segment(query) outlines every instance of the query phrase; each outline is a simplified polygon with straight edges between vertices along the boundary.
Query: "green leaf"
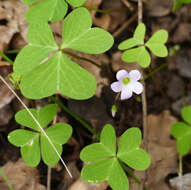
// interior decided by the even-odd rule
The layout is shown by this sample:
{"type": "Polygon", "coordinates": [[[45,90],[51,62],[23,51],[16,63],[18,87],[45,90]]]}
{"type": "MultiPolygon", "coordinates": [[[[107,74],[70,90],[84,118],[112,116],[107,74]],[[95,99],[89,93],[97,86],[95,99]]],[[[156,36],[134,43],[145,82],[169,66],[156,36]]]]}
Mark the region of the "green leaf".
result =
{"type": "MultiPolygon", "coordinates": [[[[57,112],[57,106],[54,104],[50,104],[40,109],[40,111],[38,111],[35,109],[29,109],[33,115],[39,122],[42,127],[46,127],[53,119],[57,112]]],[[[24,109],[16,113],[15,118],[16,122],[26,127],[28,127],[37,131],[42,131],[39,128],[39,127],[28,112],[26,111],[28,110],[24,109]]]]}
{"type": "Polygon", "coordinates": [[[65,144],[68,141],[72,134],[72,127],[69,125],[65,123],[57,123],[53,125],[46,130],[46,133],[49,137],[53,143],[63,145],[61,144],[65,144]]]}
{"type": "Polygon", "coordinates": [[[81,171],[81,175],[82,179],[88,182],[95,183],[99,183],[107,180],[109,175],[110,175],[111,168],[113,164],[114,160],[115,159],[104,159],[106,160],[101,160],[93,163],[93,164],[86,165],[81,171]]]}
{"type": "Polygon", "coordinates": [[[129,182],[127,177],[125,173],[121,167],[119,161],[116,159],[112,159],[114,160],[112,164],[111,171],[110,169],[110,174],[108,180],[109,183],[112,188],[112,189],[117,190],[123,190],[121,189],[128,190],[129,188],[129,182]]]}
{"type": "Polygon", "coordinates": [[[185,121],[189,124],[191,125],[191,106],[185,106],[181,111],[181,115],[184,120],[185,121]]]}
{"type": "Polygon", "coordinates": [[[44,63],[24,77],[22,78],[20,86],[22,92],[27,98],[35,99],[47,97],[52,95],[59,91],[66,96],[75,99],[86,99],[92,97],[96,90],[96,81],[94,77],[88,72],[67,58],[68,57],[63,56],[61,52],[58,52],[47,61],[44,63]]]}
{"type": "Polygon", "coordinates": [[[138,62],[139,65],[145,68],[149,66],[151,61],[151,58],[148,52],[144,46],[142,46],[140,47],[127,50],[124,52],[123,52],[122,56],[122,60],[126,62],[132,63],[134,62],[138,62]]]}
{"type": "Polygon", "coordinates": [[[57,50],[59,48],[58,47],[55,41],[51,30],[48,24],[46,23],[39,23],[35,24],[31,24],[28,29],[28,35],[29,45],[26,46],[21,50],[16,58],[13,68],[15,72],[22,75],[27,73],[40,65],[43,60],[53,51],[57,50]]]}
{"type": "Polygon", "coordinates": [[[76,50],[87,53],[96,54],[102,53],[110,49],[113,44],[114,43],[113,38],[109,33],[102,29],[98,28],[91,28],[92,24],[92,21],[91,16],[87,9],[83,8],[78,8],[71,12],[65,19],[63,25],[63,32],[62,36],[63,36],[62,44],[62,48],[69,48],[75,50],[76,50]]]}
{"type": "Polygon", "coordinates": [[[144,40],[145,36],[146,28],[144,23],[140,23],[136,28],[136,29],[134,33],[133,38],[139,42],[139,45],[143,45],[144,44],[144,40]]]}
{"type": "Polygon", "coordinates": [[[36,136],[37,134],[31,131],[26,130],[22,129],[17,129],[19,130],[15,130],[9,133],[8,135],[8,139],[10,143],[18,147],[23,146],[27,144],[33,140],[36,136]]]}
{"type": "MultiPolygon", "coordinates": [[[[28,165],[32,167],[36,167],[39,164],[40,160],[40,152],[39,139],[39,135],[40,134],[36,133],[36,136],[27,144],[21,147],[21,154],[24,160],[28,165]]],[[[20,138],[22,138],[21,136],[20,138]]]]}
{"type": "Polygon", "coordinates": [[[24,0],[24,3],[28,5],[31,5],[41,0],[24,0]]]}
{"type": "Polygon", "coordinates": [[[78,7],[84,4],[86,0],[66,0],[71,6],[78,7]]]}
{"type": "Polygon", "coordinates": [[[105,125],[102,131],[100,139],[100,143],[95,143],[85,147],[81,152],[80,154],[80,158],[84,161],[87,162],[102,159],[108,157],[115,156],[116,154],[116,139],[115,132],[112,126],[108,124],[106,125],[105,125]]]}
{"type": "MultiPolygon", "coordinates": [[[[42,133],[41,135],[41,152],[42,158],[45,164],[51,166],[53,166],[57,164],[59,160],[59,158],[57,154],[56,155],[55,151],[47,139],[42,133]]],[[[62,152],[62,145],[58,144],[53,143],[55,144],[54,145],[56,149],[59,154],[60,156],[62,152]]]]}
{"type": "Polygon", "coordinates": [[[138,41],[134,38],[130,38],[120,43],[118,47],[119,50],[123,50],[127,49],[140,45],[139,41],[138,41]]]}
{"type": "Polygon", "coordinates": [[[40,3],[36,5],[35,5],[28,10],[26,14],[26,18],[27,22],[32,23],[37,23],[40,21],[46,22],[50,21],[52,22],[56,22],[60,20],[66,15],[68,8],[68,6],[65,0],[45,0],[40,3]]]}
{"type": "Polygon", "coordinates": [[[178,152],[182,155],[184,155],[188,153],[191,147],[191,126],[188,126],[186,123],[182,122],[178,122],[174,124],[173,124],[171,128],[171,133],[177,140],[177,146],[178,152]]]}
{"type": "Polygon", "coordinates": [[[142,149],[138,148],[141,143],[141,131],[137,128],[131,128],[127,130],[126,131],[126,132],[120,137],[118,153],[117,152],[117,157],[131,167],[137,170],[144,170],[148,168],[151,162],[150,158],[147,152],[142,149]]]}
{"type": "Polygon", "coordinates": [[[165,45],[163,45],[167,42],[168,38],[168,32],[165,30],[160,30],[153,34],[153,35],[147,42],[145,45],[150,49],[152,53],[159,57],[166,57],[168,55],[168,51],[165,45]]]}

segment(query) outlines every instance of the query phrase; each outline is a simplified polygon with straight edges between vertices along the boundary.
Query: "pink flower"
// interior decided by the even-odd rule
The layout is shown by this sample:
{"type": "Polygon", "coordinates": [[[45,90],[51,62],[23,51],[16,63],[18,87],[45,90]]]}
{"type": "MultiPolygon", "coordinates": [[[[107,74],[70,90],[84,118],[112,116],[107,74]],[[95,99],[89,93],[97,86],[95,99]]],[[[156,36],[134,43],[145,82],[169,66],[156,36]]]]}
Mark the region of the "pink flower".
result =
{"type": "Polygon", "coordinates": [[[121,100],[129,99],[133,94],[133,92],[137,94],[141,94],[143,91],[143,85],[137,80],[140,80],[142,76],[140,72],[137,70],[131,70],[129,73],[125,70],[121,70],[117,72],[116,77],[118,81],[111,84],[111,88],[113,91],[118,93],[121,92],[121,97],[120,95],[121,100]]]}

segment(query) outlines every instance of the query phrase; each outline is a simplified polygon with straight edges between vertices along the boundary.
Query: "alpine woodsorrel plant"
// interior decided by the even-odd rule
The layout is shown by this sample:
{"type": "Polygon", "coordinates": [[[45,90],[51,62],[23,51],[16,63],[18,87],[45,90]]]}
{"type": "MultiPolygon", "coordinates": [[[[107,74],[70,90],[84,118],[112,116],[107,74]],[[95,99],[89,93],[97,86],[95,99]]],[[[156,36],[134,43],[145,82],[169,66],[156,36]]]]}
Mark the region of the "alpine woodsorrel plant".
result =
{"type": "Polygon", "coordinates": [[[22,76],[20,86],[22,94],[27,98],[36,99],[47,97],[59,92],[64,95],[74,99],[87,99],[93,96],[96,90],[96,79],[88,72],[68,58],[64,52],[66,48],[92,54],[98,54],[107,51],[113,44],[113,37],[106,31],[97,27],[91,28],[92,24],[91,16],[87,9],[83,8],[78,8],[73,11],[64,19],[62,37],[63,37],[61,45],[57,45],[53,37],[52,31],[46,22],[33,23],[29,25],[28,34],[28,38],[29,44],[22,49],[16,58],[14,65],[14,72],[22,76]]]}
{"type": "MultiPolygon", "coordinates": [[[[46,138],[37,125],[25,109],[16,113],[15,118],[16,122],[26,127],[33,130],[19,129],[13,131],[13,132],[9,133],[8,138],[9,142],[18,147],[21,147],[21,154],[25,162],[30,166],[37,166],[39,163],[42,156],[43,161],[48,165],[53,166],[59,161],[59,157],[56,155],[54,150],[51,145],[46,138]]],[[[61,156],[62,150],[62,145],[66,143],[72,134],[72,127],[65,123],[57,123],[45,129],[46,133],[52,141],[58,152],[61,156]]],[[[43,128],[47,127],[47,126],[53,119],[57,112],[57,106],[54,104],[50,104],[38,110],[34,109],[30,109],[31,112],[39,122],[43,128]]]]}
{"type": "Polygon", "coordinates": [[[140,66],[145,68],[149,66],[151,62],[151,58],[147,48],[155,55],[159,57],[165,57],[168,55],[168,51],[165,45],[168,39],[168,33],[167,31],[162,29],[153,34],[153,35],[146,43],[144,42],[146,29],[144,23],[140,23],[137,27],[132,38],[130,38],[120,43],[118,47],[121,50],[125,50],[122,55],[122,60],[129,63],[134,62],[138,62],[140,66]]]}
{"type": "Polygon", "coordinates": [[[89,145],[82,150],[80,154],[80,158],[85,162],[91,162],[81,170],[81,174],[82,178],[87,181],[95,183],[99,183],[104,181],[108,181],[109,185],[115,190],[123,190],[121,189],[128,190],[129,188],[129,184],[128,179],[125,173],[123,167],[123,163],[134,169],[142,171],[148,168],[150,164],[150,158],[147,152],[139,148],[141,141],[141,131],[137,128],[131,128],[127,130],[121,136],[119,142],[118,149],[116,143],[116,136],[114,128],[110,125],[105,125],[101,133],[100,143],[96,143],[89,145]]]}

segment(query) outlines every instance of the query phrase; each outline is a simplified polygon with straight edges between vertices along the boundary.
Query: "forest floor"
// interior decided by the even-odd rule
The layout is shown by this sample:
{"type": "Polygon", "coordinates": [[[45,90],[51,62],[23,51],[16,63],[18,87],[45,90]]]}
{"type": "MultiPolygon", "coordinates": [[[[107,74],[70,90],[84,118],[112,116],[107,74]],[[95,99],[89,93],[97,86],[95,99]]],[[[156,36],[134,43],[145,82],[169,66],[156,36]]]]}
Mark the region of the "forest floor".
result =
{"type": "MultiPolygon", "coordinates": [[[[148,190],[174,190],[170,185],[169,180],[178,175],[178,155],[176,147],[176,141],[170,136],[170,128],[172,124],[181,119],[180,114],[181,108],[185,105],[191,104],[191,5],[186,5],[176,12],[172,11],[173,0],[149,0],[144,2],[143,11],[143,21],[147,27],[146,40],[158,29],[166,29],[169,33],[169,38],[167,44],[170,53],[167,58],[157,58],[152,55],[152,63],[150,68],[145,70],[145,76],[148,76],[146,82],[147,116],[147,150],[151,156],[152,163],[146,174],[146,185],[148,190]],[[180,50],[175,50],[177,46],[180,50]]],[[[99,55],[90,55],[74,52],[79,56],[96,62],[99,66],[94,65],[88,61],[81,60],[74,58],[76,62],[93,74],[97,80],[98,88],[94,97],[88,100],[82,101],[71,100],[67,98],[59,96],[60,100],[72,111],[80,116],[86,121],[99,133],[105,124],[109,123],[115,126],[118,137],[127,129],[134,126],[139,127],[142,131],[142,104],[135,95],[129,100],[118,102],[118,111],[115,117],[112,117],[110,109],[114,102],[116,94],[111,91],[110,84],[115,81],[116,72],[121,69],[129,70],[138,68],[137,63],[126,63],[121,60],[121,52],[117,48],[118,44],[122,41],[132,36],[137,24],[137,4],[136,0],[87,0],[86,5],[92,7],[99,9],[110,9],[114,11],[107,13],[98,13],[91,11],[94,24],[107,30],[115,37],[115,43],[113,47],[109,52],[99,55]]],[[[19,148],[14,147],[8,142],[7,137],[8,133],[15,129],[21,127],[14,121],[14,114],[19,110],[23,108],[14,96],[1,81],[0,84],[0,164],[16,190],[41,190],[46,189],[47,173],[47,167],[42,163],[36,168],[31,168],[26,165],[21,158],[19,148]]],[[[63,159],[67,162],[67,165],[75,175],[71,180],[60,163],[52,168],[51,185],[53,190],[100,190],[109,189],[107,183],[103,183],[98,185],[94,185],[83,182],[80,178],[80,169],[83,167],[79,157],[80,150],[91,142],[95,142],[95,138],[80,125],[76,120],[60,109],[58,115],[57,120],[67,122],[74,126],[74,135],[64,147],[63,159]]],[[[21,49],[27,44],[27,24],[24,16],[27,6],[20,0],[0,0],[0,50],[4,52],[8,50],[21,49]]],[[[0,73],[8,82],[8,76],[12,71],[12,66],[0,57],[0,73]]],[[[30,107],[40,107],[51,102],[49,99],[30,101],[26,99],[17,91],[24,102],[30,107]]],[[[62,22],[51,24],[56,40],[61,41],[62,22]]],[[[191,172],[191,154],[183,158],[183,170],[185,174],[191,172]]],[[[8,190],[5,182],[0,177],[0,190],[8,190]]],[[[141,187],[132,180],[130,189],[135,190],[139,190],[141,187]]],[[[136,176],[141,179],[143,176],[143,172],[135,172],[136,176]]],[[[12,54],[8,57],[14,61],[16,54],[12,54]]]]}

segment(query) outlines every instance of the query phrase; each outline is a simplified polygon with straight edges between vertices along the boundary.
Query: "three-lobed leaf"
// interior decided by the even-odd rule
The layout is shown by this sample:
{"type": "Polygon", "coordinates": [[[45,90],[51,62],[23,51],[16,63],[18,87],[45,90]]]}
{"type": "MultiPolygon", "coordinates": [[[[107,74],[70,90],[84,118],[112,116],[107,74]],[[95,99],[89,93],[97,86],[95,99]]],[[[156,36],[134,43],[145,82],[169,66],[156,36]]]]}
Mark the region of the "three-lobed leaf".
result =
{"type": "MultiPolygon", "coordinates": [[[[26,163],[31,166],[34,167],[38,165],[40,161],[41,155],[44,162],[48,165],[52,166],[56,164],[59,160],[58,156],[50,143],[47,138],[36,125],[26,110],[22,110],[17,113],[15,117],[17,122],[22,125],[30,128],[36,131],[35,132],[23,129],[19,129],[9,133],[8,138],[9,142],[18,147],[21,147],[21,154],[26,163]]],[[[63,123],[56,123],[44,131],[54,145],[60,155],[61,155],[62,151],[62,145],[66,143],[72,134],[72,128],[70,125],[63,123]]],[[[53,103],[42,108],[38,111],[34,109],[29,109],[37,120],[38,120],[42,127],[46,127],[50,122],[56,114],[58,108],[53,103]]]]}
{"type": "Polygon", "coordinates": [[[122,161],[129,166],[135,169],[140,170],[144,170],[149,167],[150,163],[150,158],[148,154],[144,150],[139,148],[141,141],[141,133],[139,129],[135,128],[128,129],[120,138],[118,151],[116,154],[116,137],[114,129],[111,125],[106,125],[101,132],[100,143],[95,143],[86,147],[81,151],[80,156],[81,159],[86,162],[92,162],[87,165],[82,169],[81,174],[82,178],[86,181],[97,183],[107,181],[114,190],[129,189],[129,184],[128,179],[124,171],[121,166],[120,162],[122,161]]]}
{"type": "Polygon", "coordinates": [[[173,136],[173,137],[177,139],[177,149],[180,155],[186,155],[189,151],[191,147],[191,118],[190,120],[191,114],[191,106],[187,106],[182,109],[181,114],[182,117],[185,122],[178,122],[172,125],[171,129],[171,133],[173,136]]]}
{"type": "Polygon", "coordinates": [[[65,19],[63,25],[63,38],[60,50],[54,39],[52,32],[48,24],[42,22],[30,24],[28,32],[29,44],[23,48],[16,58],[14,66],[14,72],[18,74],[22,75],[20,85],[21,93],[28,98],[35,99],[43,98],[59,92],[64,95],[74,99],[87,99],[93,96],[96,90],[96,80],[92,75],[72,61],[65,56],[62,52],[65,48],[70,49],[79,50],[79,51],[93,54],[102,53],[108,50],[113,45],[113,37],[107,32],[99,28],[91,28],[92,24],[91,14],[84,8],[78,8],[70,13],[65,19]]]}
{"type": "Polygon", "coordinates": [[[165,45],[167,41],[168,37],[168,32],[165,30],[160,30],[153,34],[153,35],[145,44],[144,41],[146,29],[144,23],[140,23],[136,28],[133,37],[126,40],[120,43],[118,47],[121,50],[125,50],[122,55],[122,60],[126,62],[138,62],[140,66],[144,68],[149,66],[151,61],[151,58],[149,53],[146,48],[147,47],[148,47],[150,51],[154,54],[159,57],[165,57],[168,55],[168,51],[165,45]]]}

